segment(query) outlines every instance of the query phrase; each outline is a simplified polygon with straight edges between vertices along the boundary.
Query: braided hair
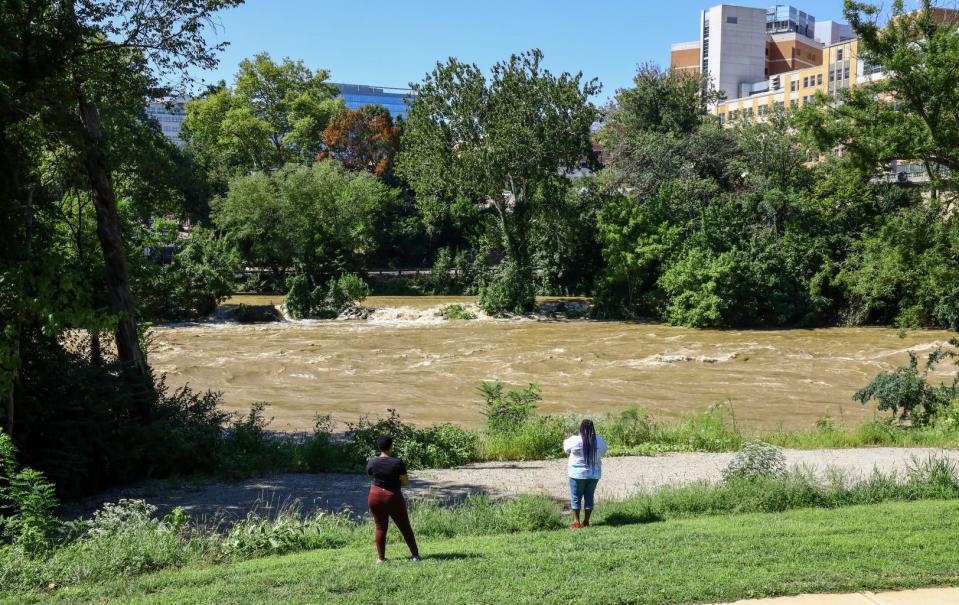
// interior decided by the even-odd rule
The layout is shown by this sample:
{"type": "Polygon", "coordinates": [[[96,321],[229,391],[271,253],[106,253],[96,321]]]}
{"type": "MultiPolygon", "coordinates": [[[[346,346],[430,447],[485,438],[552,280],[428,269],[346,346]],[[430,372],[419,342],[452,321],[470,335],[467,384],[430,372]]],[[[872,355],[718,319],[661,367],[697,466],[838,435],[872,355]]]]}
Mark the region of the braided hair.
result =
{"type": "Polygon", "coordinates": [[[583,419],[580,425],[580,435],[582,442],[582,452],[587,465],[591,467],[596,463],[596,459],[597,445],[595,428],[593,422],[589,419],[583,419]]]}

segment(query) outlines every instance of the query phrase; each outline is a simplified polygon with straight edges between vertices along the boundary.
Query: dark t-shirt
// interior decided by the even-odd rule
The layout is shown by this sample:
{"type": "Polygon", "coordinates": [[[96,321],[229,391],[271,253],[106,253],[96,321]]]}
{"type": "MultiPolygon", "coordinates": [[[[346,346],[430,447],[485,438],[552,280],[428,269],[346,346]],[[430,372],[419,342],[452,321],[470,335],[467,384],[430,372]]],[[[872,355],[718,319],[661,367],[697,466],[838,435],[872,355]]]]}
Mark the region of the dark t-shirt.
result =
{"type": "Polygon", "coordinates": [[[372,479],[373,485],[387,489],[397,489],[401,488],[400,475],[406,475],[407,471],[404,463],[401,459],[391,456],[386,457],[382,456],[378,456],[368,460],[367,473],[372,479]]]}

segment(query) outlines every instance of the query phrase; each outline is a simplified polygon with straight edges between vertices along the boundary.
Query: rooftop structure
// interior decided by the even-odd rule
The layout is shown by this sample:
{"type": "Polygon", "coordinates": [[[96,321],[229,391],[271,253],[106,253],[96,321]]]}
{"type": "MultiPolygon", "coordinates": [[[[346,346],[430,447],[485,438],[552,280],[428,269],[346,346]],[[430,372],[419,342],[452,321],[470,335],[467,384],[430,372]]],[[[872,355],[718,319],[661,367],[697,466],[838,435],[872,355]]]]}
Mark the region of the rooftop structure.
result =
{"type": "Polygon", "coordinates": [[[791,32],[810,38],[814,37],[816,22],[815,17],[790,5],[773,5],[766,10],[766,33],[773,34],[791,32]]]}

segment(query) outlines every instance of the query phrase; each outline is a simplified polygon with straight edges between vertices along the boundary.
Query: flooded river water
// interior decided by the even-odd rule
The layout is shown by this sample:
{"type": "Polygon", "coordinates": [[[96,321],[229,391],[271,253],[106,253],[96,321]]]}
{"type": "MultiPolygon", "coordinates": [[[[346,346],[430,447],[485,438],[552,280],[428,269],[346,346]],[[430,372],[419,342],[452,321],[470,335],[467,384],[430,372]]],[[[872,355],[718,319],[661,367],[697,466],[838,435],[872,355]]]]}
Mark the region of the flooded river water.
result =
{"type": "MultiPolygon", "coordinates": [[[[537,381],[543,389],[542,412],[593,414],[642,404],[661,417],[699,410],[719,400],[731,400],[738,422],[765,428],[810,426],[823,414],[852,423],[873,413],[850,398],[879,371],[907,362],[907,351],[927,352],[956,334],[919,330],[900,338],[892,328],[835,328],[808,330],[730,331],[694,330],[647,323],[478,319],[448,322],[434,316],[438,306],[451,302],[473,302],[470,298],[372,297],[365,304],[379,309],[370,320],[284,322],[254,325],[216,323],[153,328],[150,361],[157,370],[167,373],[169,384],[222,391],[227,408],[244,411],[255,401],[267,401],[275,430],[308,430],[316,413],[329,414],[340,420],[352,420],[362,414],[381,415],[393,407],[406,419],[419,423],[450,421],[473,424],[481,420],[477,386],[480,381],[497,379],[518,386],[537,381]]],[[[264,304],[270,297],[250,297],[242,302],[264,304]]],[[[955,374],[956,366],[948,366],[942,375],[955,374]]]]}

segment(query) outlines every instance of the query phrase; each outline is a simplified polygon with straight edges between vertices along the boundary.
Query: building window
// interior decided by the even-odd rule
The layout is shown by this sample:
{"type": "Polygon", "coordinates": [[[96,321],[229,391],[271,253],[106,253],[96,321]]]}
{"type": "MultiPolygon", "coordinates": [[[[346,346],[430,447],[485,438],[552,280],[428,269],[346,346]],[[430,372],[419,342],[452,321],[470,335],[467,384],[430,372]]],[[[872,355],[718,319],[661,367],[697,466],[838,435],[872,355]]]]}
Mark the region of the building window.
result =
{"type": "Polygon", "coordinates": [[[837,61],[841,61],[843,58],[843,49],[838,49],[837,52],[837,61]]]}
{"type": "Polygon", "coordinates": [[[728,16],[726,20],[727,24],[737,24],[738,22],[738,17],[734,16],[728,16]]]}
{"type": "Polygon", "coordinates": [[[790,90],[791,92],[795,92],[796,91],[798,82],[794,80],[790,82],[790,90]]]}
{"type": "Polygon", "coordinates": [[[803,82],[803,86],[804,88],[809,86],[809,79],[808,77],[804,77],[803,82]]]}
{"type": "Polygon", "coordinates": [[[815,83],[818,85],[822,85],[823,81],[823,77],[821,73],[819,74],[818,74],[816,78],[817,82],[815,83]]]}

